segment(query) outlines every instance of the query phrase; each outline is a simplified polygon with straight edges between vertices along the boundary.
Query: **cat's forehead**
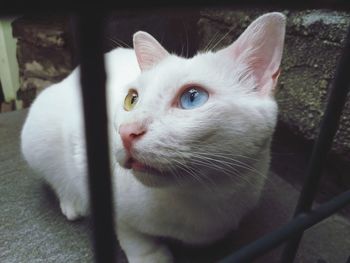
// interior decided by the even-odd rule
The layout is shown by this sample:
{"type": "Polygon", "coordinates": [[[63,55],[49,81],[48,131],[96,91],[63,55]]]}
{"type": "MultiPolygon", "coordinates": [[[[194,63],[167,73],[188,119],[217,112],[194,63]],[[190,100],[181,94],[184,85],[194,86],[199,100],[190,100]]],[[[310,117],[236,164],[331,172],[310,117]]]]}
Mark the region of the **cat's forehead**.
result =
{"type": "Polygon", "coordinates": [[[211,54],[201,54],[191,58],[184,58],[173,55],[161,62],[153,68],[147,71],[143,72],[135,82],[135,84],[140,89],[147,89],[147,92],[151,91],[155,92],[171,91],[175,91],[185,85],[190,84],[205,84],[213,78],[215,74],[213,64],[214,61],[211,54]]]}

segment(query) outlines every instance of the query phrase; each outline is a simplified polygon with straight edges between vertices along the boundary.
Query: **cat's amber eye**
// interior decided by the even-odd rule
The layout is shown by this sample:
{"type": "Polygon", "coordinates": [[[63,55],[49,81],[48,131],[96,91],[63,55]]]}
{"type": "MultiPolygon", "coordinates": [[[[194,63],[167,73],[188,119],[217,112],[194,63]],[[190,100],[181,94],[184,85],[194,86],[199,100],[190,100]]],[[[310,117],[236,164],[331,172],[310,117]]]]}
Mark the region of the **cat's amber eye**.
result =
{"type": "Polygon", "coordinates": [[[136,104],[138,100],[138,94],[136,90],[131,89],[128,93],[126,97],[125,96],[124,105],[124,109],[127,111],[131,111],[134,107],[136,104]]]}

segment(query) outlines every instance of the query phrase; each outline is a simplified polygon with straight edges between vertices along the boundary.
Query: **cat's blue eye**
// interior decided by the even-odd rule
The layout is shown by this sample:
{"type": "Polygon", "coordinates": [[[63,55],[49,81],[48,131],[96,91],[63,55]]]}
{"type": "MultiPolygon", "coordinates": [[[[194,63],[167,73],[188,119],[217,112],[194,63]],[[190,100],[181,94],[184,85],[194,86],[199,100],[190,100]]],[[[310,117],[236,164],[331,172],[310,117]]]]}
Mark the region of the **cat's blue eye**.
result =
{"type": "Polygon", "coordinates": [[[208,100],[209,94],[204,90],[200,88],[194,87],[192,87],[186,90],[181,94],[179,103],[182,109],[191,109],[196,108],[201,106],[208,100]]]}

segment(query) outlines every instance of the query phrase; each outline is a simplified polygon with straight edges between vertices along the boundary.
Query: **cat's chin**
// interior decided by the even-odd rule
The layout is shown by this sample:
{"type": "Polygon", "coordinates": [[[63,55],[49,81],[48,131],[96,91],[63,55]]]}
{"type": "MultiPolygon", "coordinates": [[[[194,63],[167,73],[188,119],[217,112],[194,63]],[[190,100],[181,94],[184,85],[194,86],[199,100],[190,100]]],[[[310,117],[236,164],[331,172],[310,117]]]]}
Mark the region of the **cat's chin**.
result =
{"type": "Polygon", "coordinates": [[[153,173],[149,171],[142,171],[132,170],[132,173],[136,179],[144,185],[148,187],[165,187],[173,185],[173,181],[171,177],[170,178],[165,174],[153,173]]]}
{"type": "Polygon", "coordinates": [[[156,173],[160,173],[159,171],[154,168],[139,161],[133,158],[129,158],[125,163],[123,166],[127,169],[132,169],[133,171],[149,173],[155,172],[156,173]]]}
{"type": "Polygon", "coordinates": [[[133,158],[129,158],[126,162],[122,164],[122,168],[123,167],[130,170],[136,179],[146,186],[151,187],[161,187],[166,186],[171,184],[172,180],[172,176],[171,176],[167,173],[140,162],[137,160],[133,158]]]}

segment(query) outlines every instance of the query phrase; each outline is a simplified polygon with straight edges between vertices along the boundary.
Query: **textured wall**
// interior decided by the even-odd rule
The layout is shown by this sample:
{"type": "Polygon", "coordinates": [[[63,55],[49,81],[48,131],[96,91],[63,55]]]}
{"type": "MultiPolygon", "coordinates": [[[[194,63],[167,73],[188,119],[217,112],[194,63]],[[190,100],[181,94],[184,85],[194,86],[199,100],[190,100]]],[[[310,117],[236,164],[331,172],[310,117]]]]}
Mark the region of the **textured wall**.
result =
{"type": "Polygon", "coordinates": [[[17,95],[24,103],[24,107],[28,106],[35,96],[39,92],[44,88],[54,83],[59,81],[71,72],[73,65],[71,50],[70,39],[67,28],[69,19],[61,17],[44,17],[36,18],[25,17],[13,21],[13,36],[18,39],[17,44],[17,58],[19,63],[20,77],[20,89],[17,95]]]}
{"type": "MultiPolygon", "coordinates": [[[[293,131],[307,139],[315,139],[320,120],[334,75],[336,64],[342,49],[347,28],[350,23],[350,13],[321,10],[308,10],[306,11],[283,11],[287,16],[287,26],[285,48],[282,64],[282,71],[277,95],[280,111],[280,120],[287,124],[293,131]]],[[[265,12],[260,10],[236,11],[207,9],[202,11],[199,23],[200,37],[201,41],[200,45],[202,49],[213,47],[218,48],[230,44],[249,24],[252,20],[265,12]]],[[[350,160],[350,98],[349,98],[341,121],[341,125],[333,145],[333,150],[350,160]]]]}

